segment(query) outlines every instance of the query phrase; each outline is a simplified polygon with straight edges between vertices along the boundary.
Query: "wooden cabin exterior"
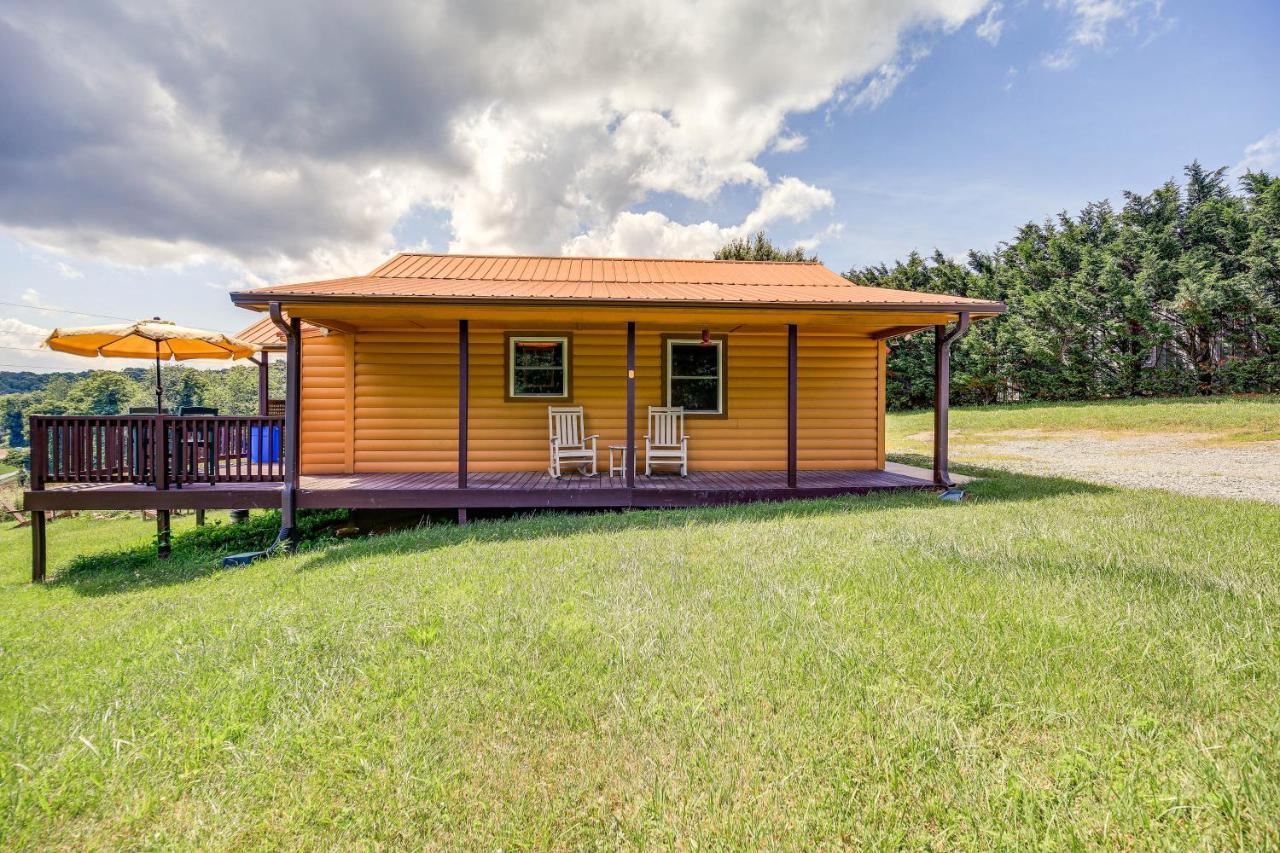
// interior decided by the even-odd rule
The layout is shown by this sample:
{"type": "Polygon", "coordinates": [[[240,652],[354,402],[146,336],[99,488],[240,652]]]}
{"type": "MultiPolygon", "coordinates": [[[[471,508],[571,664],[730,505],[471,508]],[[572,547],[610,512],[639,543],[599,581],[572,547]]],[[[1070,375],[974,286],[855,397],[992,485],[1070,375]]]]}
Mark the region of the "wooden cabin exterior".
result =
{"type": "Polygon", "coordinates": [[[1004,310],[999,304],[856,286],[817,264],[399,255],[367,277],[235,293],[236,303],[263,311],[275,300],[285,312],[329,333],[302,338],[300,381],[300,470],[301,474],[434,473],[458,471],[460,322],[467,322],[468,387],[467,466],[473,472],[538,472],[547,470],[547,405],[583,405],[589,431],[600,435],[600,446],[626,441],[627,323],[634,323],[634,424],[643,433],[648,406],[672,405],[671,358],[682,348],[715,350],[719,405],[687,413],[691,469],[707,471],[785,470],[789,461],[788,351],[791,326],[797,333],[796,464],[800,470],[880,470],[884,469],[885,338],[954,321],[967,308],[972,319],[1004,310]],[[553,344],[564,353],[564,375],[555,393],[515,394],[512,351],[525,344],[553,344]]]}
{"type": "MultiPolygon", "coordinates": [[[[288,367],[283,458],[258,481],[228,476],[232,458],[254,455],[244,448],[246,424],[197,442],[209,457],[180,497],[169,493],[165,459],[188,427],[158,424],[153,482],[84,471],[56,457],[66,437],[50,439],[32,455],[53,468],[34,472],[27,507],[182,505],[203,499],[210,506],[281,506],[288,530],[298,507],[401,507],[466,509],[486,507],[675,506],[947,485],[945,425],[950,343],[973,322],[1005,311],[1001,303],[856,285],[816,263],[400,254],[365,276],[262,288],[231,294],[236,305],[265,314],[247,333],[264,351],[285,350],[288,367]],[[886,339],[922,330],[936,332],[939,424],[932,481],[885,472],[886,339]],[[599,435],[598,446],[637,462],[619,475],[549,477],[548,406],[582,406],[586,432],[599,435]],[[689,476],[644,475],[643,442],[649,406],[684,406],[689,476]]],[[[33,422],[33,436],[65,435],[80,443],[81,424],[33,422]]]]}

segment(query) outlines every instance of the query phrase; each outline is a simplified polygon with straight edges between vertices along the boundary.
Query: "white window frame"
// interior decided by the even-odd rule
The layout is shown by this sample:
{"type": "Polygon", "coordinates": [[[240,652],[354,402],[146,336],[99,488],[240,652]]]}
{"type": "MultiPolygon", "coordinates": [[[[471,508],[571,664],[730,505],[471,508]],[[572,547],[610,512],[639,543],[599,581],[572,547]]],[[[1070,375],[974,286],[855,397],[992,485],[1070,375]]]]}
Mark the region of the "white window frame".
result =
{"type": "MultiPolygon", "coordinates": [[[[507,396],[511,399],[526,400],[566,400],[570,398],[570,369],[571,349],[570,338],[566,335],[513,335],[508,338],[507,366],[507,396]],[[518,343],[540,343],[551,342],[560,343],[562,347],[563,359],[560,369],[562,377],[562,392],[555,394],[517,393],[515,388],[516,364],[516,348],[518,343]]],[[[532,368],[550,370],[554,368],[532,368]]]]}
{"type": "Polygon", "coordinates": [[[720,338],[712,338],[709,342],[704,344],[701,338],[668,338],[666,342],[665,361],[665,378],[664,399],[667,406],[673,405],[672,400],[671,387],[673,379],[706,379],[711,377],[699,376],[674,376],[673,350],[675,345],[711,346],[715,347],[717,356],[716,360],[717,368],[716,372],[717,406],[715,410],[686,410],[687,415],[723,415],[725,411],[724,390],[724,366],[725,341],[720,338]]]}

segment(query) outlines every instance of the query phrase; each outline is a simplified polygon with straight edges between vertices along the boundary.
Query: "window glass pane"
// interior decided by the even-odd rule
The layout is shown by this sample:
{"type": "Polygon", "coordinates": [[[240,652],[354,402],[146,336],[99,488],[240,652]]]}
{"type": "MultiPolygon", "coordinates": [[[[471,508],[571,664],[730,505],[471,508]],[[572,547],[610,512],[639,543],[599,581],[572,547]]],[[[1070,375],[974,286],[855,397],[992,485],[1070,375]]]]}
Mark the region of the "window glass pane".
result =
{"type": "Polygon", "coordinates": [[[719,346],[714,343],[709,345],[676,343],[671,343],[671,376],[697,376],[714,377],[718,375],[719,346]]]}
{"type": "Polygon", "coordinates": [[[515,396],[529,395],[548,396],[563,396],[565,392],[564,385],[564,373],[562,369],[556,368],[526,368],[516,367],[514,371],[513,392],[515,396]]]}
{"type": "Polygon", "coordinates": [[[717,412],[719,408],[718,403],[718,392],[719,380],[715,378],[682,379],[673,377],[670,381],[671,389],[670,406],[683,406],[687,412],[717,412]]]}
{"type": "Polygon", "coordinates": [[[564,362],[564,341],[524,341],[516,340],[514,344],[514,357],[513,362],[516,367],[561,367],[564,362]]]}

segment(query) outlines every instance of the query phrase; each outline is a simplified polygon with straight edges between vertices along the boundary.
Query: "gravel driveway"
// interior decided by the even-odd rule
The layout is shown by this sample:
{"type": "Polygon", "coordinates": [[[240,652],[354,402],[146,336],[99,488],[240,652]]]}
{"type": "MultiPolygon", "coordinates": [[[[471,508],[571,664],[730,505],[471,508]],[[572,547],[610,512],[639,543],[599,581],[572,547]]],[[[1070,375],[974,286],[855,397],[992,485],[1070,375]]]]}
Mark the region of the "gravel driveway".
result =
{"type": "Polygon", "coordinates": [[[1155,488],[1193,495],[1252,499],[1280,504],[1280,440],[1233,446],[1215,446],[1205,443],[1215,436],[1190,433],[1149,433],[1121,436],[1086,433],[1044,433],[1020,431],[985,434],[980,444],[965,444],[963,435],[955,436],[951,456],[954,461],[990,465],[1030,474],[1053,475],[1124,487],[1155,488]]]}

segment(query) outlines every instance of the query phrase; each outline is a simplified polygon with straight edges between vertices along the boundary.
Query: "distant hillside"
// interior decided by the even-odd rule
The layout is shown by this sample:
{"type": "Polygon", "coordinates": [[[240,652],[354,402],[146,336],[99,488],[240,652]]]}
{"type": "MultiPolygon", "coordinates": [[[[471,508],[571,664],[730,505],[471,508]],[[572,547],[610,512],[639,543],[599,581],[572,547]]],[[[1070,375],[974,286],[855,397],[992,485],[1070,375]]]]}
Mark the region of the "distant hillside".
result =
{"type": "MultiPolygon", "coordinates": [[[[0,371],[0,395],[43,390],[55,377],[64,377],[73,382],[90,375],[93,371],[36,373],[29,371],[0,371]]],[[[130,367],[120,371],[135,381],[148,372],[146,368],[130,367]]]]}
{"type": "Polygon", "coordinates": [[[55,377],[66,377],[72,381],[88,375],[88,371],[80,372],[39,373],[25,371],[0,371],[0,394],[20,393],[41,390],[55,377]]]}

